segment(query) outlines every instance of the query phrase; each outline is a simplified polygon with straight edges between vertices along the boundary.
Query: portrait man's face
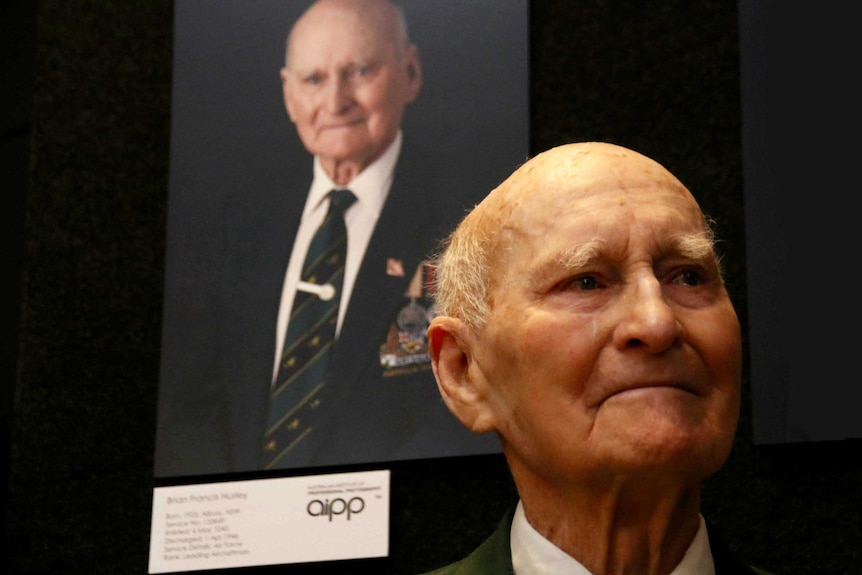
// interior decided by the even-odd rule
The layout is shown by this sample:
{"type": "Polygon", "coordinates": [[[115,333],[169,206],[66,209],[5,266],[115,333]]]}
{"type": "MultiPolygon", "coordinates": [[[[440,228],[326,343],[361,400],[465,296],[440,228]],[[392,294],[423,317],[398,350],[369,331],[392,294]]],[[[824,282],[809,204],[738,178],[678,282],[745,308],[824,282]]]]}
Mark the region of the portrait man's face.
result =
{"type": "Polygon", "coordinates": [[[415,47],[400,47],[394,18],[374,12],[358,14],[346,7],[334,7],[323,4],[315,7],[300,20],[291,36],[287,66],[281,70],[284,98],[289,117],[295,124],[301,140],[308,151],[324,160],[359,163],[363,168],[379,157],[396,136],[405,107],[417,97],[421,86],[421,72],[415,47]]]}
{"type": "Polygon", "coordinates": [[[652,166],[627,163],[604,170],[599,177],[584,178],[582,172],[563,165],[531,177],[517,195],[500,206],[500,240],[497,247],[488,321],[472,346],[472,376],[481,390],[487,419],[503,435],[509,456],[547,477],[572,478],[607,477],[606,473],[664,470],[704,477],[721,467],[730,449],[738,415],[741,350],[739,322],[723,283],[697,203],[673,177],[652,166]]]}

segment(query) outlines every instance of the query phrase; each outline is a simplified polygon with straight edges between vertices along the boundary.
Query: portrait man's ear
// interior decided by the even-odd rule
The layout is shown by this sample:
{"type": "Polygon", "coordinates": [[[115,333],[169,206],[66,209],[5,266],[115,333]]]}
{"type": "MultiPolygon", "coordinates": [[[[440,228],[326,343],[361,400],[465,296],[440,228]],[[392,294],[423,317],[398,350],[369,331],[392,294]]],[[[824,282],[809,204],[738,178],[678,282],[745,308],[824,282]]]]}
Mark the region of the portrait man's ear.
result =
{"type": "Polygon", "coordinates": [[[488,383],[477,363],[471,349],[471,343],[476,340],[469,327],[462,321],[454,317],[440,316],[431,321],[428,331],[428,336],[432,367],[442,398],[449,409],[462,424],[473,432],[480,433],[496,430],[494,413],[488,399],[488,383]]]}
{"type": "Polygon", "coordinates": [[[405,56],[407,75],[409,83],[408,88],[408,96],[407,101],[412,102],[417,98],[421,91],[423,80],[421,65],[418,49],[415,45],[410,45],[405,56]]]}
{"type": "Polygon", "coordinates": [[[282,85],[283,99],[290,121],[295,123],[294,111],[292,101],[289,73],[287,67],[282,67],[280,70],[280,77],[282,85]]]}

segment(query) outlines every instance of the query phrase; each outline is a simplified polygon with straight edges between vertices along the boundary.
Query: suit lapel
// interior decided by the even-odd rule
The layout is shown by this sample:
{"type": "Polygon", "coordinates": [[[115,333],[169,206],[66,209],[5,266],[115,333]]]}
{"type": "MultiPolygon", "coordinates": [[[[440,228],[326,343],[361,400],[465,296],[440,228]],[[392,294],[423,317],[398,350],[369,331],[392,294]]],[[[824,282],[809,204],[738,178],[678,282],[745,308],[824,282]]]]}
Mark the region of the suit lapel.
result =
{"type": "MultiPolygon", "coordinates": [[[[232,311],[224,323],[227,327],[222,356],[226,385],[227,411],[230,415],[232,464],[235,470],[256,469],[259,465],[259,451],[263,435],[274,359],[276,323],[284,275],[302,212],[303,200],[296,193],[283,193],[267,202],[252,197],[235,203],[230,219],[242,229],[227,232],[232,241],[223,292],[226,296],[226,308],[232,311]]],[[[306,179],[295,183],[295,187],[304,192],[309,187],[306,179]]]]}
{"type": "Polygon", "coordinates": [[[338,343],[334,361],[338,371],[339,381],[358,373],[364,360],[374,354],[379,365],[379,347],[385,340],[389,325],[394,315],[404,304],[408,286],[415,272],[430,248],[426,224],[429,214],[420,201],[410,195],[410,190],[403,188],[396,190],[393,184],[393,189],[373,234],[358,274],[338,343]]]}

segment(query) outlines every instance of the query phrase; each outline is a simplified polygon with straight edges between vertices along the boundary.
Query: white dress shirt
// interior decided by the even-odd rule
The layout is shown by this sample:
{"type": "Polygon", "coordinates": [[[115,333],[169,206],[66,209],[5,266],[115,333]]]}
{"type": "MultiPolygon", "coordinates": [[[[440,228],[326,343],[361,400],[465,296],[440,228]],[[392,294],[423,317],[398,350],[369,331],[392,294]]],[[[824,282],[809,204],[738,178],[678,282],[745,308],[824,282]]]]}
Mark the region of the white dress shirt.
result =
{"type": "Polygon", "coordinates": [[[337,186],[324,171],[318,157],[314,158],[313,177],[285,275],[278,317],[273,379],[276,377],[297,285],[300,279],[305,256],[314,234],[324,219],[329,207],[328,193],[335,188],[348,188],[356,197],[356,202],[345,211],[345,223],[347,230],[347,250],[343,285],[335,334],[339,334],[361,262],[392,184],[394,169],[401,150],[402,136],[400,130],[396,137],[381,157],[367,167],[346,186],[337,186]]]}
{"type": "MultiPolygon", "coordinates": [[[[530,525],[525,516],[520,500],[516,509],[510,532],[512,559],[515,575],[593,575],[580,562],[564,552],[544,537],[530,525]]],[[[714,563],[709,545],[705,522],[701,515],[698,531],[678,566],[672,571],[670,575],[715,575],[714,563]]]]}

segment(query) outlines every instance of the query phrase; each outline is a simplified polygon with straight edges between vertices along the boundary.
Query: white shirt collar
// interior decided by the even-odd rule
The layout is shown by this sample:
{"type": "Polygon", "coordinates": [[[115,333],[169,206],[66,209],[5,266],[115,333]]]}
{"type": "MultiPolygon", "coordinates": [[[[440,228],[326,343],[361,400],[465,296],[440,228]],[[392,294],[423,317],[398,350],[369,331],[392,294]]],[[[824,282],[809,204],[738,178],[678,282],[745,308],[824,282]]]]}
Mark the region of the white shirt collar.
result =
{"type": "Polygon", "coordinates": [[[323,168],[319,158],[315,155],[313,163],[313,180],[304,209],[303,218],[310,213],[319,209],[328,192],[335,188],[345,187],[351,190],[357,199],[356,205],[362,206],[362,211],[372,214],[379,215],[389,191],[394,173],[394,169],[399,156],[402,144],[402,134],[400,129],[394,140],[380,157],[362,171],[346,186],[340,186],[335,184],[323,168]]]}
{"type": "MultiPolygon", "coordinates": [[[[512,559],[515,575],[592,575],[579,561],[564,552],[544,537],[530,525],[525,516],[521,502],[518,502],[511,528],[511,545],[512,559]]],[[[715,575],[714,564],[709,545],[705,522],[701,515],[697,533],[679,565],[672,571],[671,575],[715,575]]]]}

